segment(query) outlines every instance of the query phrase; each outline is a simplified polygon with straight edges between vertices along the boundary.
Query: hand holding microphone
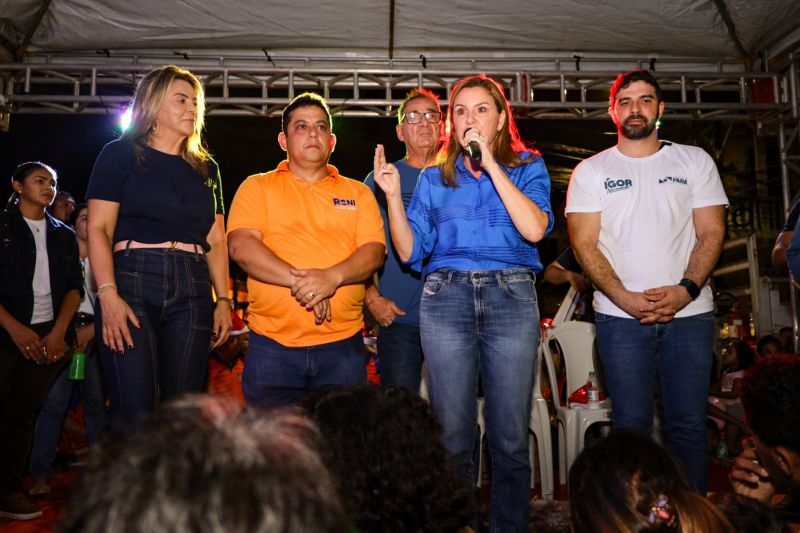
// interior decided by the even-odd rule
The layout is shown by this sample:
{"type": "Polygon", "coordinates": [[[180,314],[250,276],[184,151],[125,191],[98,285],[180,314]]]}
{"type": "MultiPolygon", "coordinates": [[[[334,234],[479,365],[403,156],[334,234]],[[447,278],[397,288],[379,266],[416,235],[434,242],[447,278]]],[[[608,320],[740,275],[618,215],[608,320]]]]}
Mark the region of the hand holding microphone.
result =
{"type": "MultiPolygon", "coordinates": [[[[480,146],[477,141],[470,141],[467,146],[467,151],[471,159],[479,163],[482,159],[482,154],[480,146]]],[[[465,132],[465,138],[467,133],[474,128],[468,128],[465,132]]]]}

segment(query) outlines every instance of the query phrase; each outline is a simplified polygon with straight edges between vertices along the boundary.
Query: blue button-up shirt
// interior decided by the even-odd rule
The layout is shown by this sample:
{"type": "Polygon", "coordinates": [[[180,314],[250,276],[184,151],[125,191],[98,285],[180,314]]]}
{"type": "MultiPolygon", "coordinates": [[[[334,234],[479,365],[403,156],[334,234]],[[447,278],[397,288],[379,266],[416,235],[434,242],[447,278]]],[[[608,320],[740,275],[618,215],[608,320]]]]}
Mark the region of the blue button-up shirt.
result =
{"type": "MultiPolygon", "coordinates": [[[[407,263],[416,270],[421,271],[423,259],[432,256],[425,270],[430,273],[441,268],[460,270],[496,270],[528,267],[539,273],[543,268],[535,244],[524,239],[514,225],[489,175],[484,171],[478,180],[464,166],[463,157],[456,161],[456,189],[443,185],[438,167],[429,167],[422,172],[407,213],[414,237],[412,254],[407,263]]],[[[526,151],[520,157],[534,160],[515,168],[504,168],[505,173],[514,184],[543,211],[550,215],[546,233],[552,229],[553,219],[550,203],[550,179],[542,158],[526,151]]]]}

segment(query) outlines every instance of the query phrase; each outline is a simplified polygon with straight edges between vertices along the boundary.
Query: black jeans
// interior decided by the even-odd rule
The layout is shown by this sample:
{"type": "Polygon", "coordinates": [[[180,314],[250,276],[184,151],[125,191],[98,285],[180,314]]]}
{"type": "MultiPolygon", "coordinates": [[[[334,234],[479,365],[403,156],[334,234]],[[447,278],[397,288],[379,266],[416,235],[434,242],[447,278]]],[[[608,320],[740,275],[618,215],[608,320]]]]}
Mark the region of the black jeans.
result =
{"type": "MultiPolygon", "coordinates": [[[[0,496],[7,496],[22,489],[22,479],[33,436],[34,424],[37,412],[44,400],[54,379],[70,361],[70,357],[63,357],[56,363],[41,366],[26,358],[17,350],[10,351],[0,348],[0,496]]],[[[29,326],[41,337],[49,333],[54,321],[29,326]]]]}

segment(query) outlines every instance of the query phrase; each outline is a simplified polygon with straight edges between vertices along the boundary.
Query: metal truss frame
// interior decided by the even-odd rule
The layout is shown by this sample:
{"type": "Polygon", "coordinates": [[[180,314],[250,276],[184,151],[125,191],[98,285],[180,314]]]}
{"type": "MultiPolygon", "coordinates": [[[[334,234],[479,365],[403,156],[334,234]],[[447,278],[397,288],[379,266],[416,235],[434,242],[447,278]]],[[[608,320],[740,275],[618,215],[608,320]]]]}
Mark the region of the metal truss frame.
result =
{"type": "MultiPolygon", "coordinates": [[[[327,98],[334,113],[348,116],[391,117],[409,89],[422,86],[439,93],[445,106],[453,85],[458,79],[480,71],[466,69],[301,67],[226,66],[190,65],[203,83],[207,94],[207,114],[211,116],[277,116],[291,98],[304,91],[315,91],[327,98]]],[[[140,64],[98,62],[94,63],[53,63],[35,62],[0,64],[0,113],[51,114],[107,113],[116,112],[128,103],[136,83],[150,67],[140,64]]],[[[787,113],[792,97],[786,72],[693,71],[688,69],[655,72],[664,90],[668,116],[673,119],[732,121],[774,120],[787,113]]],[[[519,117],[547,119],[605,119],[608,103],[608,91],[618,71],[560,70],[556,64],[549,69],[480,70],[499,81],[505,88],[513,112],[519,117]]]]}

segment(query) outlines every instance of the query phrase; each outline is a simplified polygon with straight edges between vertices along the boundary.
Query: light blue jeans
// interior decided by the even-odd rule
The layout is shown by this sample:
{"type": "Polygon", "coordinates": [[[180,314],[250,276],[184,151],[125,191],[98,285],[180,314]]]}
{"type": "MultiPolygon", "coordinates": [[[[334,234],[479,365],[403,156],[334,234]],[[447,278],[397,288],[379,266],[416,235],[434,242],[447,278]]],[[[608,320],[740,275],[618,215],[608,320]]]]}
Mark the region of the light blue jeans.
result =
{"type": "Polygon", "coordinates": [[[485,399],[485,417],[491,462],[491,486],[490,527],[493,532],[528,532],[531,467],[528,452],[528,429],[536,353],[539,337],[539,321],[534,272],[526,268],[492,271],[470,271],[438,270],[427,276],[421,300],[421,338],[428,368],[429,392],[433,409],[443,427],[444,443],[451,453],[456,467],[470,487],[474,486],[476,469],[473,456],[476,439],[476,407],[478,379],[481,375],[485,399]]]}
{"type": "Polygon", "coordinates": [[[648,433],[652,432],[655,386],[659,384],[664,427],[670,450],[684,467],[700,493],[705,495],[708,478],[708,453],[705,439],[707,407],[713,352],[714,320],[711,312],[676,319],[664,324],[643,325],[637,320],[596,313],[597,339],[601,357],[604,365],[606,382],[612,405],[612,418],[614,427],[636,429],[648,433]]]}
{"type": "Polygon", "coordinates": [[[98,358],[93,341],[86,350],[87,354],[84,380],[77,382],[69,380],[69,366],[65,367],[53,384],[37,416],[33,441],[29,461],[29,472],[33,477],[49,478],[52,473],[52,464],[57,454],[57,450],[72,392],[76,383],[80,389],[89,446],[97,444],[108,423],[109,415],[105,405],[105,395],[98,358]]]}

